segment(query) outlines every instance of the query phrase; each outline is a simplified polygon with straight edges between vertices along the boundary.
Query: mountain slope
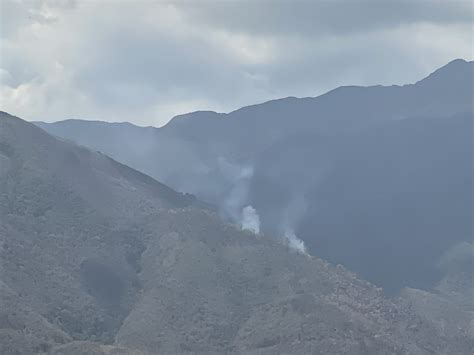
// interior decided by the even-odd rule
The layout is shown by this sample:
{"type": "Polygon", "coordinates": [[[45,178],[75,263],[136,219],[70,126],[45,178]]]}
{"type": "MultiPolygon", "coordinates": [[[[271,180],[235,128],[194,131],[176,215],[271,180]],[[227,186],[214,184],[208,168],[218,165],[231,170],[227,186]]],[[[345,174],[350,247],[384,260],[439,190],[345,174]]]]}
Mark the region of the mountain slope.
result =
{"type": "Polygon", "coordinates": [[[418,118],[389,122],[357,135],[338,140],[304,135],[289,138],[259,157],[249,189],[249,201],[260,213],[265,230],[274,229],[276,234],[286,226],[281,222],[287,216],[296,233],[313,253],[335,263],[341,263],[391,292],[395,292],[405,286],[428,288],[436,284],[443,275],[437,265],[442,254],[451,247],[463,241],[470,242],[472,237],[472,114],[463,114],[452,117],[434,119],[418,118]]]}
{"type": "Polygon", "coordinates": [[[22,301],[75,338],[89,338],[109,341],[132,305],[138,285],[137,272],[139,256],[143,248],[143,242],[136,236],[140,231],[140,216],[159,213],[170,208],[182,207],[192,204],[195,200],[190,196],[180,194],[144,175],[116,162],[105,156],[55,139],[40,129],[19,119],[2,113],[0,119],[0,157],[1,161],[0,186],[1,276],[1,280],[18,293],[22,301]]]}
{"type": "MultiPolygon", "coordinates": [[[[50,124],[39,122],[35,123],[56,135],[80,142],[95,149],[106,151],[110,153],[119,152],[121,156],[125,154],[116,144],[107,144],[108,139],[116,140],[120,137],[127,137],[131,154],[138,154],[126,161],[140,170],[150,172],[151,164],[141,166],[140,152],[147,151],[146,147],[151,145],[150,149],[160,147],[165,152],[170,140],[177,139],[191,144],[201,152],[219,154],[235,159],[250,158],[282,137],[297,133],[310,132],[321,135],[359,131],[375,123],[404,118],[425,116],[430,117],[444,117],[471,110],[473,102],[473,90],[474,62],[467,62],[459,59],[451,62],[417,83],[402,86],[340,87],[325,94],[314,98],[298,98],[290,97],[245,107],[227,114],[221,114],[209,111],[201,111],[177,116],[161,129],[155,129],[151,127],[139,128],[129,124],[111,124],[95,121],[68,120],[50,124]],[[157,138],[165,142],[152,142],[157,138]],[[108,137],[97,132],[106,132],[108,137]],[[138,135],[141,140],[133,139],[138,135]]],[[[155,170],[156,175],[161,170],[155,170]]]]}
{"type": "Polygon", "coordinates": [[[243,108],[228,114],[197,112],[176,117],[161,129],[133,127],[129,125],[81,121],[65,121],[52,124],[37,123],[50,132],[101,151],[182,191],[187,191],[219,207],[220,214],[234,223],[240,222],[242,208],[250,204],[257,208],[265,232],[280,236],[289,230],[298,233],[313,254],[345,265],[391,292],[396,292],[406,286],[427,288],[435,285],[442,276],[435,266],[443,251],[461,241],[469,241],[472,236],[472,204],[470,199],[472,188],[472,119],[474,63],[455,60],[414,84],[401,86],[341,87],[315,98],[286,98],[243,108]],[[399,267],[399,261],[408,249],[413,251],[408,257],[405,269],[399,267]]]}
{"type": "MultiPolygon", "coordinates": [[[[0,260],[1,300],[14,291],[20,304],[33,310],[43,325],[23,332],[42,340],[40,350],[34,344],[25,352],[78,353],[85,351],[101,354],[117,352],[182,353],[242,352],[249,353],[307,352],[368,354],[401,353],[425,354],[431,352],[468,354],[473,341],[466,337],[454,342],[423,317],[417,316],[407,305],[385,299],[380,290],[340,267],[333,267],[318,259],[290,251],[287,247],[265,236],[240,231],[233,226],[222,223],[213,212],[200,208],[194,199],[174,192],[165,186],[102,155],[54,138],[30,124],[3,113],[0,117],[1,172],[0,177],[0,260]],[[104,343],[116,345],[120,348],[103,347],[104,343]]],[[[4,353],[22,352],[22,342],[14,342],[4,353]]],[[[7,333],[15,331],[14,325],[3,321],[2,326],[7,333]]]]}

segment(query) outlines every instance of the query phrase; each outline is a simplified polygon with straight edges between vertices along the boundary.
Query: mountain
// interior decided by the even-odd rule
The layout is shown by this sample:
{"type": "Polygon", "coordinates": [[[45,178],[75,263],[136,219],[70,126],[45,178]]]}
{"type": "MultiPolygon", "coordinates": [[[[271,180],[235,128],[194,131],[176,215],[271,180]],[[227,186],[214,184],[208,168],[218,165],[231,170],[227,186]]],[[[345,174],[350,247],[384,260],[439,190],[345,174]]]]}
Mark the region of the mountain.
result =
{"type": "MultiPolygon", "coordinates": [[[[139,255],[143,252],[144,245],[137,235],[146,235],[141,229],[142,216],[160,216],[160,211],[192,205],[196,200],[191,196],[180,194],[147,176],[114,161],[108,157],[54,138],[42,130],[17,118],[1,112],[0,121],[0,277],[2,284],[2,298],[7,292],[16,296],[20,312],[24,305],[34,312],[35,325],[41,321],[40,315],[49,323],[74,339],[96,339],[110,341],[133,303],[139,286],[137,276],[139,255]]],[[[12,329],[22,331],[29,337],[28,326],[25,330],[21,322],[14,322],[9,314],[10,309],[2,307],[2,316],[14,325],[12,329]]],[[[54,341],[61,342],[65,337],[51,336],[54,341]]],[[[29,323],[26,313],[22,321],[29,323]]]]}
{"type": "Polygon", "coordinates": [[[144,128],[123,124],[69,120],[50,124],[36,123],[53,134],[103,152],[122,162],[148,174],[178,190],[192,193],[201,199],[217,206],[222,217],[234,223],[241,223],[243,207],[251,205],[258,211],[264,232],[282,237],[288,232],[299,236],[312,254],[346,266],[391,293],[395,293],[407,286],[428,289],[435,286],[444,275],[437,265],[446,249],[463,242],[472,242],[472,136],[474,63],[458,59],[451,62],[416,83],[402,86],[341,87],[315,98],[286,98],[243,108],[227,114],[203,111],[177,116],[162,128],[144,128]]]}
{"type": "Polygon", "coordinates": [[[257,354],[291,353],[412,354],[445,353],[469,354],[473,344],[467,326],[453,335],[432,320],[414,311],[416,296],[411,301],[384,298],[382,290],[359,278],[341,266],[333,266],[319,259],[296,251],[268,236],[244,231],[220,220],[217,214],[191,196],[178,193],[158,182],[101,154],[53,137],[41,129],[16,117],[0,113],[0,333],[2,354],[33,353],[68,354],[240,353],[257,354]]]}

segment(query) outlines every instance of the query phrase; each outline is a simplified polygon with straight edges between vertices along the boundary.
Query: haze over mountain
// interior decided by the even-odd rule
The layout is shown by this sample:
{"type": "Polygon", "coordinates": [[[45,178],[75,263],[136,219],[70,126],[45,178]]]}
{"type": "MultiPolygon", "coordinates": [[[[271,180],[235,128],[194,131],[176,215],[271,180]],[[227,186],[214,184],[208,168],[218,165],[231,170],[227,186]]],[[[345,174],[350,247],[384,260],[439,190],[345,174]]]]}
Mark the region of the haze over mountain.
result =
{"type": "Polygon", "coordinates": [[[176,190],[195,194],[200,199],[217,206],[221,216],[231,222],[241,225],[244,207],[252,206],[258,215],[262,230],[279,238],[291,238],[302,245],[297,238],[303,240],[309,252],[335,263],[340,263],[392,293],[406,286],[429,289],[438,283],[446,272],[438,266],[448,250],[464,243],[472,243],[472,136],[474,63],[457,59],[416,83],[402,86],[341,87],[315,98],[286,98],[243,108],[230,113],[198,112],[177,116],[161,129],[150,127],[142,128],[126,123],[119,124],[76,120],[67,120],[51,124],[35,123],[51,133],[102,152],[169,185],[176,190]]]}
{"type": "Polygon", "coordinates": [[[474,126],[474,1],[463,0],[180,1],[0,0],[0,355],[474,355],[474,126]]]}
{"type": "MultiPolygon", "coordinates": [[[[405,299],[391,300],[384,298],[382,291],[339,266],[335,267],[319,259],[298,252],[266,235],[242,231],[235,226],[221,222],[217,215],[192,196],[178,193],[147,176],[98,153],[51,136],[40,128],[5,113],[0,114],[0,353],[5,354],[49,353],[54,354],[236,353],[263,354],[286,353],[414,354],[443,353],[469,354],[473,343],[466,306],[448,304],[445,313],[432,318],[417,302],[427,307],[420,297],[435,297],[428,293],[419,297],[418,290],[408,290],[405,299]],[[455,315],[456,330],[449,321],[455,315]]],[[[454,288],[446,287],[430,304],[442,301],[454,288]]]]}

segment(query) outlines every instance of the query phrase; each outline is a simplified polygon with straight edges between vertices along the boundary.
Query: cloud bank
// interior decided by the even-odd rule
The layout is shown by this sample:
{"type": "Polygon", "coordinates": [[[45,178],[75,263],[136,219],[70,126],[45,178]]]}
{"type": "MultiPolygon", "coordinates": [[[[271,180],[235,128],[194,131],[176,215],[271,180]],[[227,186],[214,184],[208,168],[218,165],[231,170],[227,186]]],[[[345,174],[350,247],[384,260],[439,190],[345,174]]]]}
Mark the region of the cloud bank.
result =
{"type": "Polygon", "coordinates": [[[326,2],[244,1],[171,1],[98,1],[50,0],[36,1],[2,0],[1,5],[0,108],[28,119],[51,121],[72,118],[97,119],[111,121],[130,121],[140,125],[163,125],[176,114],[205,109],[227,112],[245,105],[285,96],[315,96],[340,85],[401,84],[418,80],[440,66],[455,58],[473,59],[472,32],[473,10],[471,1],[371,1],[367,0],[326,2]]]}

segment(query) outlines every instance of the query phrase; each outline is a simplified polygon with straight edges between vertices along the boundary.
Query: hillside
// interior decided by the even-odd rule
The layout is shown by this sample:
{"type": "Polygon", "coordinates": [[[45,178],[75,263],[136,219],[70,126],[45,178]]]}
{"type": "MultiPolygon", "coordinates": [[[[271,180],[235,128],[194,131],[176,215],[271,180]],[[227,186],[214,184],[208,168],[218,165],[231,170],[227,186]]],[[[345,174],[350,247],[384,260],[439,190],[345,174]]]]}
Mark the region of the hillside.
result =
{"type": "Polygon", "coordinates": [[[241,223],[242,208],[251,204],[259,214],[264,232],[281,237],[289,231],[301,237],[312,254],[346,266],[390,293],[395,293],[407,286],[422,288],[433,288],[443,276],[437,265],[444,251],[460,242],[472,242],[472,119],[474,63],[456,59],[416,83],[402,86],[341,87],[315,98],[286,98],[243,108],[227,114],[202,111],[176,117],[162,128],[144,128],[123,124],[70,120],[50,124],[36,123],[51,133],[74,141],[105,153],[122,162],[148,174],[177,190],[193,193],[200,199],[218,206],[221,217],[235,223],[241,223]]]}
{"type": "Polygon", "coordinates": [[[150,178],[103,155],[52,137],[42,130],[3,112],[0,117],[0,281],[1,319],[2,354],[27,353],[77,354],[85,352],[101,354],[124,353],[252,353],[259,354],[320,352],[325,353],[376,354],[402,353],[427,354],[432,352],[468,354],[473,344],[465,330],[453,336],[440,330],[427,318],[416,314],[405,301],[394,301],[384,298],[382,291],[339,266],[335,267],[319,259],[298,253],[269,237],[242,231],[221,221],[212,211],[203,208],[190,196],[179,194],[150,178]]]}

